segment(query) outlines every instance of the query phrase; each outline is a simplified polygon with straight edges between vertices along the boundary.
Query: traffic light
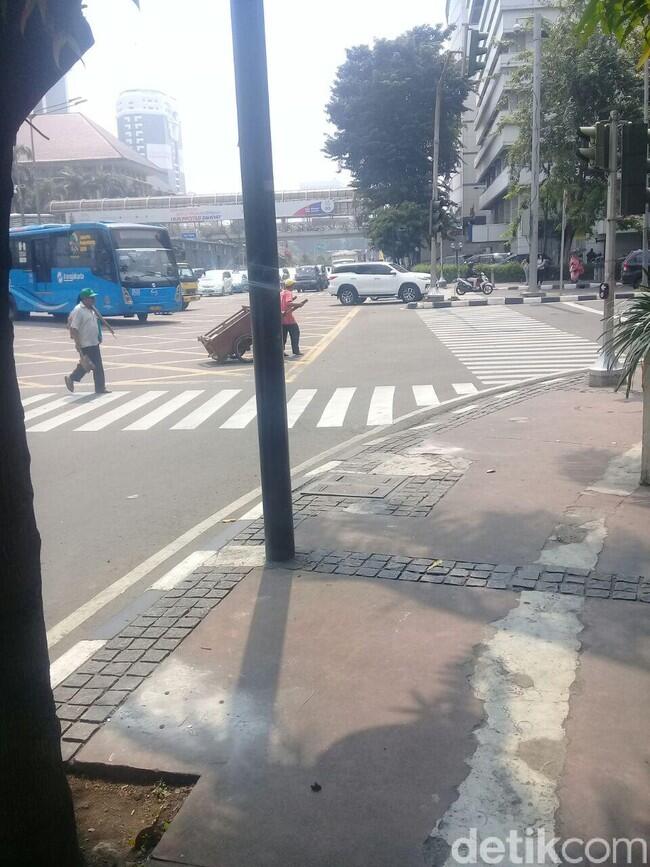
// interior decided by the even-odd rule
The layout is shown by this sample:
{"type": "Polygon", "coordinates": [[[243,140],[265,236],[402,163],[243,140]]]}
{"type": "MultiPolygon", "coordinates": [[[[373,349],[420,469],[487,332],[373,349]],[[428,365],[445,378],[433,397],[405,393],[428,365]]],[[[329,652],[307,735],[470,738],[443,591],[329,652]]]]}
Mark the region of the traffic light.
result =
{"type": "Polygon", "coordinates": [[[587,147],[578,147],[578,155],[583,159],[589,163],[590,167],[596,167],[605,170],[609,170],[609,137],[610,127],[609,123],[599,121],[594,126],[586,127],[579,127],[578,133],[582,138],[587,140],[587,147]]]}
{"type": "Polygon", "coordinates": [[[637,215],[643,214],[647,203],[650,199],[650,192],[647,187],[647,176],[649,167],[648,156],[648,125],[643,122],[623,123],[622,130],[621,157],[621,207],[620,211],[622,216],[637,215]]]}
{"type": "Polygon", "coordinates": [[[484,69],[486,64],[481,58],[488,53],[487,41],[488,37],[487,33],[472,29],[470,31],[470,37],[467,64],[467,74],[470,78],[478,72],[484,69]]]}
{"type": "Polygon", "coordinates": [[[433,200],[431,203],[431,235],[438,235],[442,229],[442,204],[440,200],[433,200]]]}

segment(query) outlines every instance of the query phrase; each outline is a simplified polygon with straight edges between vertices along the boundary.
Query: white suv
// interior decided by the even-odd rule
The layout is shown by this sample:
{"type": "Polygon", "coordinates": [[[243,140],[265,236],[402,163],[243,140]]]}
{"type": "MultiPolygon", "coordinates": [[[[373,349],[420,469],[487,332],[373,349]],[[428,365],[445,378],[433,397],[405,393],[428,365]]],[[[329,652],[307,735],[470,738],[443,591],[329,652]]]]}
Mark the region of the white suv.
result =
{"type": "Polygon", "coordinates": [[[328,291],[332,295],[336,295],[342,305],[362,304],[368,297],[375,299],[386,297],[396,297],[405,302],[419,301],[428,290],[430,285],[429,275],[407,271],[401,266],[384,262],[358,262],[334,266],[329,277],[328,291]]]}

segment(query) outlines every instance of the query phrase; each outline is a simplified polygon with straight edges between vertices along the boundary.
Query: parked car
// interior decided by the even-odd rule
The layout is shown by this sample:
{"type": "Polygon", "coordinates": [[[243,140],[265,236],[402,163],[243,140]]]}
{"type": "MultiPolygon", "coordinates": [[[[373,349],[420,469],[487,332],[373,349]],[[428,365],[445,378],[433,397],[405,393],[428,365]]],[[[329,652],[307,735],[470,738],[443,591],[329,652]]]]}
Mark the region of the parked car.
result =
{"type": "Polygon", "coordinates": [[[429,275],[422,273],[410,272],[398,265],[392,265],[385,262],[357,262],[335,265],[330,276],[328,290],[330,294],[336,296],[342,305],[350,305],[362,303],[369,297],[373,299],[396,297],[405,302],[419,301],[430,286],[429,275]]]}
{"type": "Polygon", "coordinates": [[[232,285],[232,272],[229,270],[207,270],[198,282],[199,291],[202,296],[219,296],[231,293],[232,285]]]}
{"type": "MultiPolygon", "coordinates": [[[[644,277],[642,265],[642,250],[638,249],[630,252],[623,261],[621,268],[621,283],[628,285],[632,285],[635,290],[643,283],[644,284],[648,281],[644,277]]],[[[648,254],[648,260],[650,264],[650,254],[648,254]]]]}
{"type": "Polygon", "coordinates": [[[178,263],[178,268],[183,299],[183,310],[187,309],[190,303],[194,301],[198,301],[200,297],[197,280],[192,270],[187,263],[178,263]]]}
{"type": "Polygon", "coordinates": [[[232,271],[232,286],[231,290],[232,294],[237,294],[249,292],[248,280],[248,276],[246,271],[232,271]]]}
{"type": "Polygon", "coordinates": [[[319,266],[301,266],[296,269],[295,285],[294,288],[297,292],[314,291],[321,291],[323,288],[322,276],[319,266]]]}
{"type": "Polygon", "coordinates": [[[508,254],[502,253],[482,253],[480,254],[475,254],[468,257],[463,260],[465,264],[478,264],[487,265],[494,264],[494,265],[502,263],[506,260],[508,254]]]}

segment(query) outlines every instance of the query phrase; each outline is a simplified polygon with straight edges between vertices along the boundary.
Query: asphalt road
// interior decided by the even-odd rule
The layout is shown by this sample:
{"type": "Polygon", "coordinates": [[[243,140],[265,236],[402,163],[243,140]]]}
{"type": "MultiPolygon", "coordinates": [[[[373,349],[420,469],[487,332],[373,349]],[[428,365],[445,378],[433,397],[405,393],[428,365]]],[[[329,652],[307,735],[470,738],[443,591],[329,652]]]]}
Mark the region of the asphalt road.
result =
{"type": "MultiPolygon", "coordinates": [[[[203,300],[180,315],[154,317],[143,325],[134,320],[115,320],[117,339],[106,336],[103,352],[110,397],[94,399],[89,378],[70,397],[62,380],[75,364],[74,350],[64,325],[44,316],[16,324],[16,361],[26,412],[38,520],[43,540],[43,583],[47,625],[49,629],[185,531],[258,486],[257,427],[249,409],[254,392],[252,364],[213,362],[195,338],[240,307],[245,295],[203,300]]],[[[602,326],[597,304],[559,304],[443,310],[408,310],[400,303],[379,302],[346,309],[328,295],[317,293],[297,315],[301,325],[303,358],[286,360],[292,462],[294,466],[365,431],[423,406],[504,382],[578,366],[592,357],[602,326]]],[[[120,609],[190,551],[206,546],[209,530],[186,551],[182,550],[94,615],[101,620],[120,609]]],[[[91,619],[52,648],[53,658],[90,629],[91,619]]]]}

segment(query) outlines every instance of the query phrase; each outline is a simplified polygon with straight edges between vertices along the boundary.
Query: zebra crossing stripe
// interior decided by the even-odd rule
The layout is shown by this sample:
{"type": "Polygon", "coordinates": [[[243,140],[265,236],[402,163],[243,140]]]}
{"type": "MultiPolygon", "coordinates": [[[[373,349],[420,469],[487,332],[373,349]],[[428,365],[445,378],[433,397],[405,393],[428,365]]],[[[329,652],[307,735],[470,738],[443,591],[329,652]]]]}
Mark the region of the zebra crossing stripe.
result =
{"type": "Polygon", "coordinates": [[[130,392],[113,392],[106,394],[102,394],[98,396],[93,395],[73,408],[28,428],[27,432],[46,432],[61,426],[69,421],[96,410],[98,407],[103,406],[128,394],[130,392]]]}
{"type": "Polygon", "coordinates": [[[462,396],[469,395],[477,393],[478,389],[474,384],[470,383],[452,383],[452,387],[457,395],[462,396]]]}
{"type": "Polygon", "coordinates": [[[30,410],[25,413],[25,421],[29,421],[55,410],[66,406],[88,396],[87,394],[83,394],[71,395],[69,394],[34,409],[30,410]]]}
{"type": "Polygon", "coordinates": [[[98,417],[75,429],[77,431],[97,431],[103,428],[153,401],[157,398],[165,395],[167,391],[148,391],[141,395],[114,409],[102,414],[98,417]]]}
{"type": "Polygon", "coordinates": [[[412,389],[415,400],[418,407],[432,407],[437,406],[441,403],[432,385],[413,385],[412,389]]]}
{"type": "Polygon", "coordinates": [[[298,389],[287,404],[287,423],[289,428],[293,428],[295,424],[316,394],[316,389],[298,389]]]}
{"type": "Polygon", "coordinates": [[[204,421],[210,417],[215,413],[229,401],[240,393],[241,389],[224,389],[214,396],[188,415],[172,426],[171,430],[191,430],[195,429],[204,421]]]}
{"type": "Polygon", "coordinates": [[[123,429],[125,430],[135,430],[139,431],[148,430],[160,421],[172,414],[172,413],[203,393],[203,389],[199,390],[191,390],[185,391],[163,404],[137,421],[123,429]]]}
{"type": "Polygon", "coordinates": [[[244,429],[255,417],[257,413],[256,398],[254,394],[243,406],[221,425],[221,429],[244,429]]]}
{"type": "Polygon", "coordinates": [[[45,393],[41,394],[33,395],[22,400],[22,404],[24,408],[42,400],[52,397],[54,393],[45,393]]]}
{"type": "Polygon", "coordinates": [[[350,387],[346,388],[337,388],[327,404],[316,427],[330,428],[343,426],[350,404],[356,391],[356,387],[350,387]]]}
{"type": "Polygon", "coordinates": [[[371,400],[367,420],[367,426],[375,426],[393,423],[393,403],[395,390],[395,386],[379,386],[374,389],[371,400]]]}

